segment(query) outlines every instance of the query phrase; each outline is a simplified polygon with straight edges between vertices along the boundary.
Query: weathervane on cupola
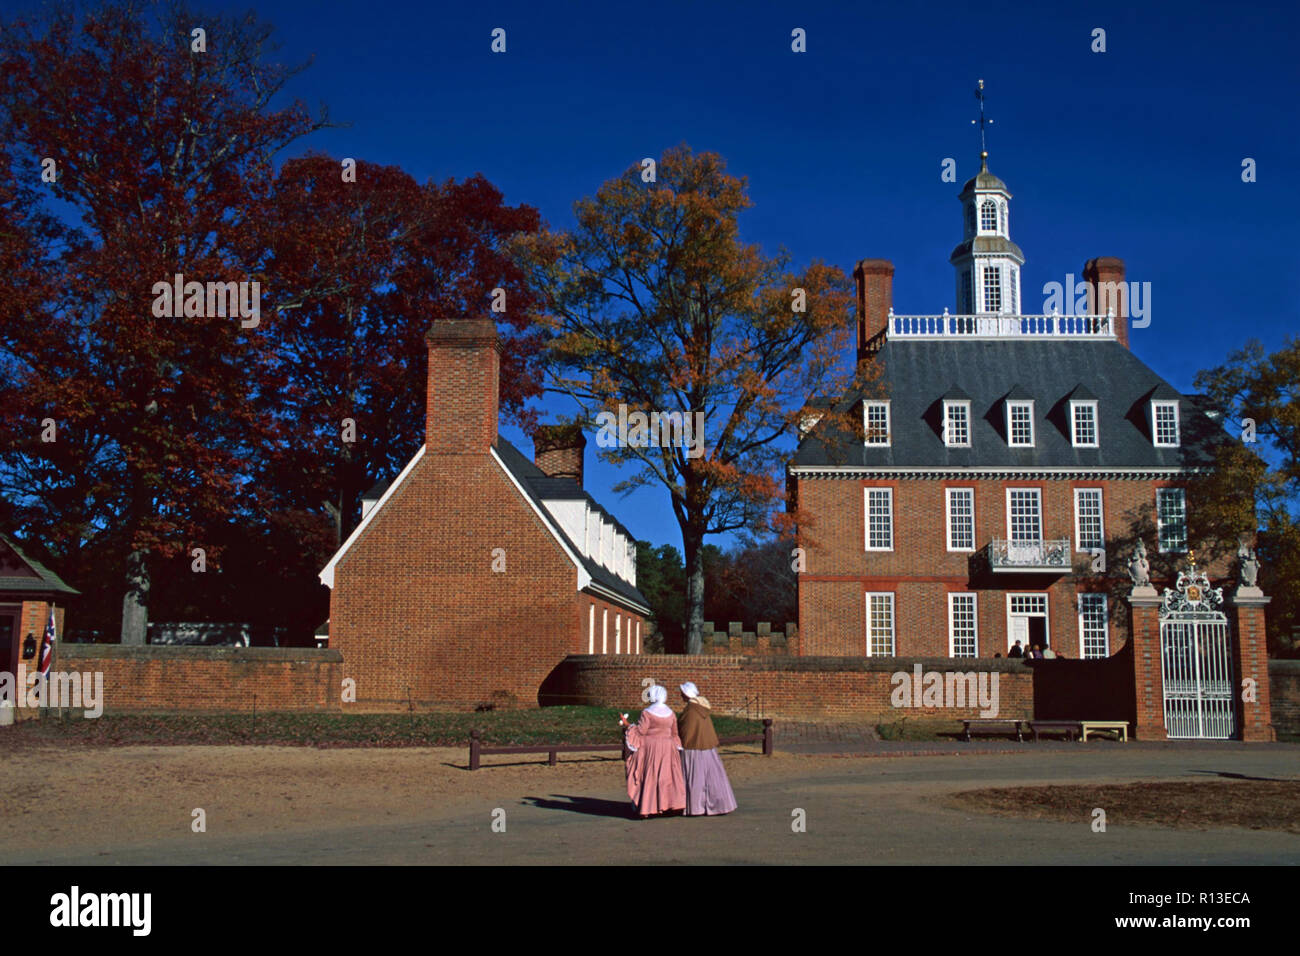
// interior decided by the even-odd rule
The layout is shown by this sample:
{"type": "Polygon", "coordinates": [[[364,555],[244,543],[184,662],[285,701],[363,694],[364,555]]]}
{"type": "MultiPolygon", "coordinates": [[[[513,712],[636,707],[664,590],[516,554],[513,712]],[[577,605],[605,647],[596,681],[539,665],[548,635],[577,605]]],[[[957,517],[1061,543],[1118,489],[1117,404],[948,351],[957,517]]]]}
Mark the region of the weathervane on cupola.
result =
{"type": "Polygon", "coordinates": [[[988,155],[985,136],[986,126],[992,124],[994,120],[986,118],[985,111],[984,80],[980,78],[978,84],[975,95],[980,105],[980,116],[978,120],[971,120],[972,126],[978,122],[980,128],[981,144],[981,161],[983,170],[987,170],[987,159],[988,155]]]}
{"type": "Polygon", "coordinates": [[[981,142],[981,166],[979,172],[966,182],[958,198],[963,207],[963,239],[949,257],[956,271],[957,310],[959,315],[1020,315],[1020,270],[1025,261],[1022,251],[1011,239],[1009,227],[1009,204],[1012,197],[1005,183],[987,169],[986,129],[994,122],[985,113],[984,81],[980,79],[975,93],[980,105],[979,119],[970,121],[979,125],[981,142]]]}

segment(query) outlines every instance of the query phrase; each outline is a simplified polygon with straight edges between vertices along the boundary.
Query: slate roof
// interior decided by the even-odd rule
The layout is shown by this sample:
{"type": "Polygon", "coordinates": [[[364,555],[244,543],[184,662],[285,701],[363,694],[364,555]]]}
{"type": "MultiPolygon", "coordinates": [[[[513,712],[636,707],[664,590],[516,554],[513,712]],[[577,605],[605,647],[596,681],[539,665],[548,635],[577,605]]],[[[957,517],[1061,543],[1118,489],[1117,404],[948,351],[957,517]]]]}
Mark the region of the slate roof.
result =
{"type": "Polygon", "coordinates": [[[80,592],[67,585],[58,575],[39,562],[25,555],[13,540],[0,532],[0,540],[17,558],[33,572],[35,576],[17,575],[0,575],[0,593],[14,593],[21,592],[79,594],[80,592]]]}
{"type": "Polygon", "coordinates": [[[545,507],[544,500],[586,500],[594,510],[610,520],[633,544],[636,537],[595,501],[577,482],[570,479],[549,477],[507,440],[498,436],[495,448],[502,461],[542,513],[546,515],[557,535],[561,537],[582,563],[594,582],[607,590],[636,605],[639,610],[649,611],[649,601],[636,587],[614,574],[597,561],[584,555],[582,550],[567,534],[545,507]]]}
{"type": "MultiPolygon", "coordinates": [[[[792,466],[843,465],[879,468],[1039,468],[1087,470],[1208,467],[1216,446],[1232,440],[1215,419],[1210,418],[1201,396],[1182,395],[1117,341],[1032,341],[1028,340],[950,341],[888,339],[874,358],[882,365],[881,398],[890,401],[891,446],[865,446],[859,441],[827,444],[816,426],[800,445],[792,461],[792,466]],[[971,395],[972,447],[949,448],[941,441],[944,394],[958,389],[971,395]],[[1180,398],[1180,448],[1155,447],[1151,439],[1148,402],[1167,395],[1180,398]],[[1027,394],[1034,399],[1035,447],[1008,447],[1004,399],[1027,394]],[[1097,395],[1099,448],[1074,448],[1070,440],[1069,399],[1097,395]]],[[[851,395],[844,402],[856,404],[863,396],[851,395]]]]}

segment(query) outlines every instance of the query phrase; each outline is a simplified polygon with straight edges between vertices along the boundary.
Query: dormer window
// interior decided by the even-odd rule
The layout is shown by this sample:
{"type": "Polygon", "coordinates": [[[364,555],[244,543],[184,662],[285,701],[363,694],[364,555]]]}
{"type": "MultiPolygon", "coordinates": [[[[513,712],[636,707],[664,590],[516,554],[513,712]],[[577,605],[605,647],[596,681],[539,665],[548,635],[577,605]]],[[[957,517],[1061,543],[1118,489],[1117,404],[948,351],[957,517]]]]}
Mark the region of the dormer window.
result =
{"type": "Polygon", "coordinates": [[[1098,447],[1097,408],[1097,401],[1071,401],[1072,443],[1074,447],[1098,447]]]}
{"type": "Polygon", "coordinates": [[[944,416],[943,437],[945,445],[949,447],[970,447],[970,401],[950,400],[944,402],[944,416]]]}
{"type": "Polygon", "coordinates": [[[1154,401],[1152,407],[1154,444],[1158,447],[1178,447],[1180,443],[1180,436],[1178,402],[1173,401],[1154,401]]]}
{"type": "Polygon", "coordinates": [[[1007,426],[1008,444],[1012,447],[1034,447],[1033,402],[1024,400],[1007,401],[1007,426]]]}
{"type": "Polygon", "coordinates": [[[991,231],[996,232],[998,227],[998,215],[996,203],[992,200],[986,199],[981,206],[981,229],[985,231],[991,231]]]}
{"type": "Polygon", "coordinates": [[[864,405],[864,424],[865,444],[869,445],[884,446],[890,445],[890,428],[889,405],[888,401],[866,401],[864,405]]]}

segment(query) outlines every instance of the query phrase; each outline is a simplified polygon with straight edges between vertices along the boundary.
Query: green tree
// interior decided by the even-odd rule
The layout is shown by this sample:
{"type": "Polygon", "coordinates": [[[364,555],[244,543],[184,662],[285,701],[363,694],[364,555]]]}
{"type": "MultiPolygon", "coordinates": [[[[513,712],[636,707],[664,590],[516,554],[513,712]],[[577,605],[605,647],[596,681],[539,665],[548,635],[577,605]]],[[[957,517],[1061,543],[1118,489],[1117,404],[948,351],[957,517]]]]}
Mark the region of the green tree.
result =
{"type": "Polygon", "coordinates": [[[1273,599],[1267,612],[1270,653],[1276,656],[1300,655],[1295,636],[1300,624],[1300,401],[1300,338],[1288,338],[1279,350],[1269,355],[1259,341],[1251,340],[1244,348],[1229,355],[1227,363],[1198,373],[1195,383],[1225,417],[1229,431],[1243,439],[1219,449],[1214,476],[1193,491],[1189,504],[1203,530],[1222,540],[1233,540],[1243,532],[1258,531],[1257,550],[1261,562],[1260,585],[1273,599]]]}

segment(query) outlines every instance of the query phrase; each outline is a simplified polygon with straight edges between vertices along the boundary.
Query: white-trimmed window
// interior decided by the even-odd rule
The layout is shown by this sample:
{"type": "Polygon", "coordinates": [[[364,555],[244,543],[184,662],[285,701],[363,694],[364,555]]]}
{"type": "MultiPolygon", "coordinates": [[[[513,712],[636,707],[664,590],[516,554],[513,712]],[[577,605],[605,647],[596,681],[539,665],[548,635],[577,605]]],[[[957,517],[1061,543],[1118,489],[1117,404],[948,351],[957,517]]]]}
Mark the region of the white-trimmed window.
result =
{"type": "Polygon", "coordinates": [[[608,620],[609,612],[607,607],[602,612],[602,646],[601,653],[604,654],[608,653],[608,620]]]}
{"type": "Polygon", "coordinates": [[[1075,490],[1075,516],[1076,550],[1090,553],[1096,549],[1105,549],[1104,537],[1102,489],[1080,488],[1075,490]]]}
{"type": "Polygon", "coordinates": [[[976,594],[972,592],[950,592],[948,596],[949,614],[950,656],[956,658],[973,658],[977,656],[977,601],[976,594]]]}
{"type": "Polygon", "coordinates": [[[970,488],[949,488],[946,492],[947,530],[947,551],[975,551],[974,490],[970,488]]]}
{"type": "Polygon", "coordinates": [[[1036,488],[1012,488],[1007,490],[1008,539],[1013,542],[1037,542],[1042,540],[1041,490],[1036,488]]]}
{"type": "Polygon", "coordinates": [[[1109,656],[1108,612],[1107,595],[1099,593],[1080,593],[1078,597],[1079,613],[1079,627],[1081,656],[1086,659],[1104,658],[1109,656]]]}
{"type": "Polygon", "coordinates": [[[1187,548],[1186,506],[1184,489],[1179,488],[1157,488],[1156,497],[1159,548],[1160,552],[1185,552],[1187,548]]]}
{"type": "Polygon", "coordinates": [[[1033,407],[1033,401],[1016,400],[1007,402],[1007,426],[1008,442],[1011,447],[1033,447],[1034,443],[1033,407]]]}
{"type": "Polygon", "coordinates": [[[1180,443],[1180,436],[1178,403],[1174,401],[1158,401],[1153,403],[1153,426],[1154,444],[1158,447],[1178,447],[1180,443]]]}
{"type": "Polygon", "coordinates": [[[864,405],[864,422],[865,444],[886,446],[890,445],[890,426],[889,403],[885,401],[866,401],[864,405]]]}
{"type": "Polygon", "coordinates": [[[594,654],[594,639],[595,617],[595,604],[591,603],[589,609],[589,631],[588,654],[594,654]]]}
{"type": "Polygon", "coordinates": [[[970,402],[961,400],[946,400],[944,404],[944,417],[943,436],[945,444],[949,447],[970,447],[970,402]]]}
{"type": "Polygon", "coordinates": [[[1098,447],[1097,406],[1097,401],[1071,401],[1072,443],[1074,447],[1098,447]]]}
{"type": "MultiPolygon", "coordinates": [[[[971,314],[975,312],[973,287],[972,278],[972,271],[968,268],[961,271],[961,293],[960,312],[963,314],[971,314]]],[[[973,218],[973,207],[972,209],[972,220],[973,218]]]]}
{"type": "Polygon", "coordinates": [[[1002,308],[1001,268],[997,266],[985,266],[983,270],[984,312],[1000,312],[1002,308]]]}
{"type": "Polygon", "coordinates": [[[866,651],[868,657],[895,656],[895,629],[894,596],[893,592],[867,592],[866,597],[866,651]]]}
{"type": "Polygon", "coordinates": [[[998,212],[996,203],[990,199],[985,199],[981,206],[981,229],[985,231],[997,231],[998,225],[998,212]]]}
{"type": "Polygon", "coordinates": [[[865,493],[866,537],[866,551],[888,551],[893,549],[892,528],[892,488],[866,488],[865,493]]]}

